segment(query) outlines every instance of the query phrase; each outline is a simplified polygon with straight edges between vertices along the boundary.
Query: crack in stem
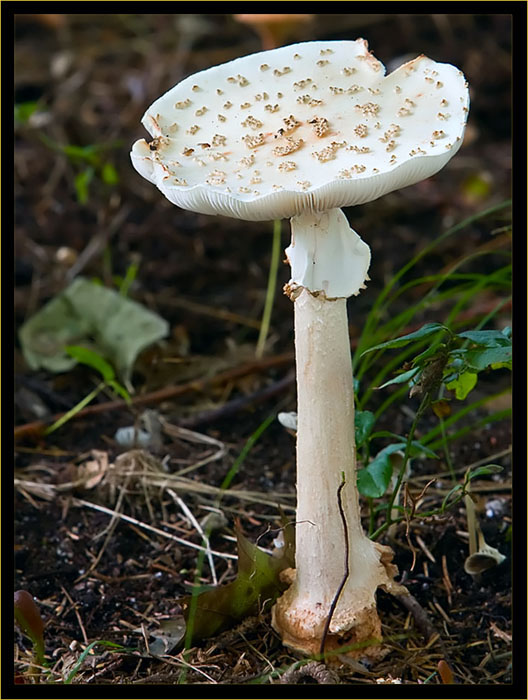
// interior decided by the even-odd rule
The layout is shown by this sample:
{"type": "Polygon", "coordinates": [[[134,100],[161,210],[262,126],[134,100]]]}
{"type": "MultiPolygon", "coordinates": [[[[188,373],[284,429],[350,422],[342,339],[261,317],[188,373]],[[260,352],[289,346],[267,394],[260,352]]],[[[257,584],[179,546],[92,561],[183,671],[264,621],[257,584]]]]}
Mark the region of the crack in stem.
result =
{"type": "Polygon", "coordinates": [[[334,613],[340,596],[348,578],[350,573],[349,564],[349,539],[347,522],[342,503],[341,493],[346,483],[344,471],[342,474],[342,480],[337,490],[337,495],[338,507],[343,526],[345,545],[345,572],[342,580],[333,598],[323,632],[319,653],[321,657],[324,657],[325,646],[332,618],[334,613]]]}

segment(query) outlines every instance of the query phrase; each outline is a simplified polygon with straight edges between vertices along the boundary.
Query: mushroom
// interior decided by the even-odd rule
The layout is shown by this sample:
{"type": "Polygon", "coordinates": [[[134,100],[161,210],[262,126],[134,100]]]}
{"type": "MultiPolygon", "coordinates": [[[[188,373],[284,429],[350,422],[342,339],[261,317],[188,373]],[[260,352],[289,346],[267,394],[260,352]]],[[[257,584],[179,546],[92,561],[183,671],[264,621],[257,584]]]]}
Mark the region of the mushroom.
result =
{"type": "Polygon", "coordinates": [[[464,563],[464,569],[466,573],[477,577],[485,571],[501,563],[507,558],[495,548],[487,544],[476,516],[475,508],[475,504],[472,497],[469,492],[469,488],[470,484],[468,482],[468,492],[464,497],[466,508],[469,539],[469,554],[464,563]]]}
{"type": "MultiPolygon", "coordinates": [[[[291,218],[292,241],[286,252],[293,272],[285,291],[294,303],[298,403],[296,569],[288,573],[292,584],[273,607],[272,622],[286,644],[309,654],[382,638],[374,593],[379,587],[398,592],[391,549],[373,542],[363,533],[356,482],[356,454],[354,436],[354,395],[346,300],[363,289],[370,261],[370,248],[349,225],[340,207],[361,204],[433,175],[449,161],[461,146],[468,110],[468,88],[462,72],[450,65],[437,63],[422,55],[386,76],[384,66],[369,52],[367,41],[316,41],[296,44],[243,57],[189,76],[153,103],[142,120],[153,139],[148,145],[144,139],[135,142],[131,155],[134,167],[178,207],[205,214],[219,214],[251,221],[291,218]]],[[[382,652],[377,644],[350,654],[374,657],[382,652]]]]}

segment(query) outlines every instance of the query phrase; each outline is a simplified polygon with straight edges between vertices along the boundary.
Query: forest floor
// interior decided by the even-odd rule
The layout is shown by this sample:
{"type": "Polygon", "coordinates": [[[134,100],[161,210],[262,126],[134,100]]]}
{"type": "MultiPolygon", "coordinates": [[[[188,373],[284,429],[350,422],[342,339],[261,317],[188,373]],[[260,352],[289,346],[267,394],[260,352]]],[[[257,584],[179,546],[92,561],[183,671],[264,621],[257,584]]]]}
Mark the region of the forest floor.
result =
{"type": "MultiPolygon", "coordinates": [[[[281,524],[280,510],[293,521],[295,501],[295,437],[270,415],[295,410],[292,304],[279,290],[288,279],[288,267],[281,265],[270,331],[263,358],[254,357],[270,264],[272,224],[198,215],[177,209],[131,168],[128,152],[133,141],[146,135],[139,121],[148,104],[188,74],[261,49],[258,36],[228,15],[76,15],[17,16],[15,24],[15,100],[21,111],[15,125],[15,409],[14,585],[35,597],[45,623],[46,666],[36,678],[41,683],[108,684],[225,684],[332,683],[336,684],[443,683],[438,663],[445,660],[458,684],[507,685],[513,683],[511,601],[511,449],[509,373],[501,370],[483,376],[470,400],[483,399],[461,424],[470,428],[448,446],[449,459],[460,481],[468,468],[491,463],[502,466],[500,474],[484,475],[473,484],[478,514],[487,542],[507,556],[501,565],[473,578],[463,571],[469,547],[464,502],[434,518],[413,520],[408,532],[400,526],[381,541],[392,546],[400,575],[422,611],[417,617],[388,593],[377,594],[387,655],[375,666],[343,658],[329,670],[295,671],[301,657],[285,647],[271,626],[269,608],[183,651],[160,633],[160,622],[179,617],[180,603],[195,582],[203,519],[214,512],[219,518],[210,538],[213,568],[207,558],[198,573],[202,585],[230,583],[236,575],[236,522],[248,540],[269,550],[281,524]],[[107,389],[87,409],[47,436],[38,426],[71,409],[94,388],[94,371],[81,365],[60,374],[28,367],[17,338],[20,326],[80,274],[113,288],[135,269],[128,295],[169,322],[170,336],[141,353],[132,373],[133,401],[131,407],[107,389]],[[115,431],[150,420],[160,428],[157,440],[140,451],[120,446],[115,431]],[[422,614],[426,613],[435,635],[424,634],[422,614]],[[80,155],[66,146],[95,147],[80,155]]],[[[345,213],[371,247],[373,256],[368,289],[350,302],[352,348],[373,302],[391,276],[428,243],[457,222],[477,217],[418,263],[412,276],[426,277],[479,250],[468,270],[491,275],[510,253],[511,221],[507,205],[484,217],[477,214],[505,203],[510,197],[511,16],[507,15],[333,15],[321,15],[297,31],[296,40],[366,38],[376,57],[391,68],[420,53],[460,67],[471,85],[471,112],[464,146],[446,168],[429,180],[345,213]]],[[[420,456],[413,460],[409,489],[416,497],[431,479],[426,498],[438,506],[453,484],[442,450],[437,460],[420,456]]],[[[407,435],[417,406],[417,398],[405,398],[380,414],[375,429],[407,435]]],[[[486,289],[462,309],[469,328],[508,296],[507,290],[486,289]]],[[[15,669],[17,683],[30,682],[31,642],[15,630],[15,669]]],[[[408,330],[427,322],[443,322],[452,307],[440,300],[408,330]]],[[[511,324],[506,300],[490,327],[500,329],[511,324]]],[[[436,426],[439,419],[430,411],[418,427],[417,438],[436,426]]],[[[399,297],[395,313],[418,298],[413,290],[399,297]]],[[[375,391],[367,408],[375,411],[387,396],[375,391]]],[[[283,222],[282,249],[288,245],[288,222],[283,222]]]]}

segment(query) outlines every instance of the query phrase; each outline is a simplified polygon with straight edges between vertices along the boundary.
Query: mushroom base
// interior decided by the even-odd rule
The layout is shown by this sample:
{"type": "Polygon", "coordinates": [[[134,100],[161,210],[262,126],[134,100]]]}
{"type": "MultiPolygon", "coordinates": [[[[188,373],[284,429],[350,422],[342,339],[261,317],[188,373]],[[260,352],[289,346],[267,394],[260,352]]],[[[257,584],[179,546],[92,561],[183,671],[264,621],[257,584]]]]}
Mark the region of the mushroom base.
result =
{"type": "MultiPolygon", "coordinates": [[[[281,635],[283,644],[307,655],[312,656],[319,654],[321,650],[321,644],[328,612],[325,616],[319,612],[315,614],[312,608],[292,607],[293,590],[289,589],[279,600],[272,610],[272,625],[281,635]]],[[[337,632],[328,632],[325,642],[325,653],[336,652],[353,658],[366,657],[370,659],[383,657],[384,652],[381,642],[381,624],[375,605],[371,605],[360,610],[350,611],[350,620],[337,632]]]]}
{"type": "MultiPolygon", "coordinates": [[[[396,595],[407,593],[407,589],[393,580],[398,568],[392,563],[393,552],[390,547],[369,541],[379,560],[375,571],[371,579],[371,589],[345,586],[331,620],[325,641],[324,652],[330,654],[328,661],[332,659],[332,653],[343,655],[353,658],[367,658],[372,661],[379,660],[388,652],[382,644],[381,624],[376,608],[375,593],[378,587],[396,595]]],[[[304,595],[300,593],[295,581],[295,571],[290,569],[283,573],[294,582],[277,601],[272,610],[272,626],[280,634],[284,644],[310,656],[320,654],[326,624],[331,611],[333,599],[328,596],[324,602],[319,601],[315,602],[311,594],[304,595]]]]}

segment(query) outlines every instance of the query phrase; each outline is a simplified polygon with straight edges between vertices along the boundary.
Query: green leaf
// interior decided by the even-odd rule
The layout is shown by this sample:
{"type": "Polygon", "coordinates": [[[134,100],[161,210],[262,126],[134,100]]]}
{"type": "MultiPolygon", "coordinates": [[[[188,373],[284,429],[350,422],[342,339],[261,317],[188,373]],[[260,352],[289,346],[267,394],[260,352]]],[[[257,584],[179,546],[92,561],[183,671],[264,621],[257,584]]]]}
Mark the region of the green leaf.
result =
{"type": "Polygon", "coordinates": [[[105,640],[97,640],[90,643],[83,651],[72,669],[64,680],[64,684],[71,684],[87,657],[89,656],[94,648],[99,645],[118,651],[132,652],[132,649],[128,649],[122,645],[105,640]]]}
{"type": "Polygon", "coordinates": [[[499,365],[505,367],[511,368],[512,354],[512,347],[487,347],[481,350],[477,349],[469,350],[465,353],[464,361],[469,368],[477,372],[482,371],[494,365],[499,365]]]}
{"type": "Polygon", "coordinates": [[[118,285],[119,291],[122,296],[127,296],[130,289],[137,276],[139,270],[139,266],[138,262],[132,262],[128,267],[126,271],[125,277],[121,279],[118,285]]]}
{"type": "MultiPolygon", "coordinates": [[[[419,441],[413,440],[410,445],[409,454],[410,457],[415,457],[422,454],[434,459],[438,459],[438,455],[434,451],[420,443],[419,441]]],[[[392,454],[399,451],[404,452],[408,443],[403,438],[400,442],[394,443],[387,446],[380,451],[377,455],[386,454],[392,454]]]]}
{"type": "Polygon", "coordinates": [[[420,372],[420,367],[416,367],[406,372],[404,372],[389,380],[376,389],[380,390],[390,385],[397,384],[401,384],[406,382],[412,379],[416,375],[420,372]]]}
{"type": "Polygon", "coordinates": [[[87,395],[82,399],[73,407],[61,416],[53,423],[44,430],[44,435],[48,435],[54,432],[70,420],[81,410],[91,402],[105,387],[106,383],[102,381],[87,395]]]}
{"type": "Polygon", "coordinates": [[[80,277],[74,280],[70,286],[49,302],[33,316],[24,323],[19,332],[20,341],[24,357],[31,369],[45,369],[52,372],[62,372],[70,370],[79,361],[66,352],[64,348],[69,345],[88,347],[108,361],[123,379],[128,380],[137,355],[152,343],[166,336],[169,330],[167,322],[141,305],[124,297],[115,291],[80,277]]]}
{"type": "Polygon", "coordinates": [[[446,384],[447,389],[454,391],[457,399],[464,400],[475,386],[477,382],[477,374],[472,372],[467,371],[462,373],[455,379],[446,384]]]}
{"type": "Polygon", "coordinates": [[[375,423],[376,419],[374,415],[371,411],[366,410],[364,411],[355,411],[355,432],[356,446],[359,447],[364,444],[370,433],[375,423]]]}
{"type": "Polygon", "coordinates": [[[82,161],[92,166],[96,166],[99,158],[98,153],[98,149],[95,145],[81,146],[69,144],[64,146],[59,146],[59,148],[71,161],[82,161]]]}
{"type": "MultiPolygon", "coordinates": [[[[184,610],[184,618],[192,633],[191,643],[212,636],[236,624],[246,617],[260,613],[264,604],[270,605],[288,586],[281,581],[279,575],[282,570],[294,566],[294,528],[286,525],[283,531],[285,540],[284,553],[279,557],[269,555],[250,542],[242,533],[239,527],[236,528],[238,555],[238,571],[236,579],[230,583],[201,593],[194,598],[195,605],[191,606],[192,596],[187,596],[178,600],[184,610]],[[191,609],[193,612],[191,621],[189,618],[191,609]]],[[[171,622],[162,623],[162,628],[171,622]]]]}
{"type": "Polygon", "coordinates": [[[411,457],[416,456],[422,454],[432,459],[439,459],[438,455],[431,449],[423,444],[419,441],[412,441],[411,445],[410,454],[411,457]]]}
{"type": "Polygon", "coordinates": [[[131,404],[131,398],[129,393],[124,386],[115,380],[111,380],[107,382],[108,386],[124,399],[127,403],[131,404]]]}
{"type": "Polygon", "coordinates": [[[406,345],[411,341],[425,338],[442,330],[447,331],[448,329],[440,323],[430,323],[426,324],[416,331],[400,337],[374,346],[363,352],[361,356],[376,350],[383,349],[391,349],[401,347],[406,345]]]}
{"type": "MultiPolygon", "coordinates": [[[[475,344],[491,347],[511,345],[511,341],[507,334],[501,331],[491,330],[484,331],[480,330],[481,331],[466,331],[458,333],[458,337],[471,340],[475,344]]],[[[507,331],[509,329],[503,329],[507,331]]]]}
{"type": "MultiPolygon", "coordinates": [[[[388,431],[378,431],[371,435],[371,439],[377,438],[386,437],[398,440],[398,442],[390,444],[381,450],[380,453],[386,453],[391,454],[396,451],[405,451],[406,445],[407,443],[404,437],[388,431]]],[[[424,445],[420,441],[412,440],[409,455],[411,457],[423,454],[433,459],[438,459],[438,455],[431,449],[424,445]]]]}
{"type": "Polygon", "coordinates": [[[493,363],[490,365],[491,369],[495,370],[504,368],[507,369],[511,370],[512,368],[512,363],[511,361],[509,362],[505,362],[493,363]]]}
{"type": "Polygon", "coordinates": [[[438,345],[434,345],[428,348],[423,352],[414,358],[412,362],[414,366],[418,366],[422,364],[424,360],[429,358],[433,356],[438,353],[440,349],[445,349],[445,344],[438,345]]]}
{"type": "Polygon", "coordinates": [[[390,482],[392,476],[393,470],[390,454],[386,451],[381,451],[366,467],[357,471],[357,486],[359,491],[363,496],[373,498],[379,498],[383,496],[390,482]]]}
{"type": "Polygon", "coordinates": [[[78,362],[90,366],[101,374],[104,380],[108,383],[114,379],[115,375],[113,367],[99,354],[87,348],[80,346],[69,345],[65,347],[65,351],[78,362]]]}
{"type": "Polygon", "coordinates": [[[499,465],[491,464],[489,465],[481,466],[469,472],[466,477],[466,482],[479,477],[492,474],[500,473],[504,469],[499,465]]]}
{"type": "Polygon", "coordinates": [[[101,170],[101,177],[104,183],[108,185],[115,185],[119,183],[119,176],[117,171],[112,163],[106,162],[103,166],[101,170]]]}
{"type": "Polygon", "coordinates": [[[36,111],[38,107],[38,102],[33,101],[29,101],[23,103],[15,104],[14,109],[14,117],[15,121],[21,124],[27,123],[31,117],[36,111]]]}
{"type": "Polygon", "coordinates": [[[87,204],[89,197],[89,187],[94,175],[94,170],[91,166],[76,175],[74,181],[75,191],[76,189],[77,201],[82,205],[87,204]]]}
{"type": "Polygon", "coordinates": [[[391,438],[399,440],[403,440],[405,439],[401,436],[396,434],[389,431],[381,430],[382,431],[377,431],[369,436],[372,439],[384,437],[391,438]]]}
{"type": "Polygon", "coordinates": [[[467,176],[461,184],[462,191],[473,205],[478,202],[486,200],[489,196],[492,186],[492,181],[484,172],[475,172],[467,176]]]}
{"type": "Polygon", "coordinates": [[[441,505],[440,512],[443,513],[448,506],[449,505],[449,500],[454,493],[462,489],[462,488],[461,484],[457,484],[452,488],[450,490],[446,495],[441,505]]]}

